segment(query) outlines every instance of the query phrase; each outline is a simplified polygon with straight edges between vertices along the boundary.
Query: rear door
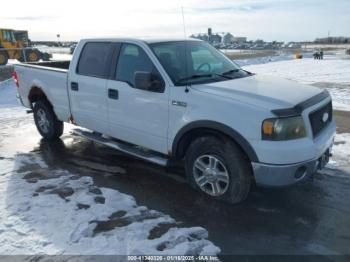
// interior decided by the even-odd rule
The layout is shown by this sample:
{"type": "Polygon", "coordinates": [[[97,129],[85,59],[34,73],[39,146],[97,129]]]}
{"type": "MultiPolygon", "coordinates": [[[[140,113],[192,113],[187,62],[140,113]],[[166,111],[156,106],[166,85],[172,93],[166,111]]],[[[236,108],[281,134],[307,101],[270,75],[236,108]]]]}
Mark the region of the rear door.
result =
{"type": "Polygon", "coordinates": [[[138,45],[131,43],[123,43],[118,50],[119,55],[112,61],[112,67],[114,70],[111,75],[112,80],[108,80],[107,87],[109,95],[108,103],[109,107],[110,133],[113,137],[163,153],[167,154],[168,106],[169,88],[166,88],[165,83],[160,74],[156,65],[156,58],[152,60],[150,50],[145,49],[138,45]],[[134,74],[138,71],[147,72],[151,73],[164,84],[162,90],[153,91],[136,89],[134,83],[134,74]]]}
{"type": "Polygon", "coordinates": [[[110,68],[110,64],[113,50],[113,44],[109,42],[87,42],[83,47],[78,61],[75,67],[70,69],[70,73],[68,81],[68,87],[70,98],[72,115],[77,124],[83,127],[106,134],[109,130],[107,98],[107,88],[106,86],[110,68]]]}

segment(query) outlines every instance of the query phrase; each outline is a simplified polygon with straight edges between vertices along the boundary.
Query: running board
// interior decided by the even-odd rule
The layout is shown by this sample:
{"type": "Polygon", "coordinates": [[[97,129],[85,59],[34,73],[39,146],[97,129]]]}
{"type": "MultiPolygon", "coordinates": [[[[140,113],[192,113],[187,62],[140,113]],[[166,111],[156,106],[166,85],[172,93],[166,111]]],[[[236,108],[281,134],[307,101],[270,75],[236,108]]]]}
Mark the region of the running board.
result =
{"type": "Polygon", "coordinates": [[[115,149],[122,152],[141,159],[150,162],[157,164],[157,165],[166,166],[168,165],[168,159],[156,153],[152,153],[151,151],[140,149],[139,147],[122,143],[120,142],[103,137],[101,134],[95,133],[89,131],[78,129],[73,129],[72,132],[73,133],[77,135],[88,139],[95,142],[115,149]]]}

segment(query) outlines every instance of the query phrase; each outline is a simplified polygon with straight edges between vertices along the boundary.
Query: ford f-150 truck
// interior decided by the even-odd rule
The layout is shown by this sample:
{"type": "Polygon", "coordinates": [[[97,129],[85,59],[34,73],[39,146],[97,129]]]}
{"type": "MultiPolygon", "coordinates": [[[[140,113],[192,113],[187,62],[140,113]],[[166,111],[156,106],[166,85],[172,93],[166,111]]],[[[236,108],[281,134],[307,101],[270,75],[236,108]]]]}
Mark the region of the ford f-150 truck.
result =
{"type": "Polygon", "coordinates": [[[19,97],[23,105],[34,113],[34,120],[38,130],[45,139],[56,139],[63,134],[63,122],[69,122],[79,126],[74,132],[86,138],[148,161],[165,166],[171,163],[184,163],[187,177],[192,186],[212,197],[232,203],[242,202],[247,196],[252,184],[267,186],[286,186],[305,180],[326,164],[329,158],[336,128],[332,115],[332,102],[329,93],[318,88],[268,76],[264,76],[245,71],[220,52],[205,42],[192,39],[172,40],[100,39],[86,39],[79,42],[70,61],[16,64],[14,78],[17,84],[19,97]]]}

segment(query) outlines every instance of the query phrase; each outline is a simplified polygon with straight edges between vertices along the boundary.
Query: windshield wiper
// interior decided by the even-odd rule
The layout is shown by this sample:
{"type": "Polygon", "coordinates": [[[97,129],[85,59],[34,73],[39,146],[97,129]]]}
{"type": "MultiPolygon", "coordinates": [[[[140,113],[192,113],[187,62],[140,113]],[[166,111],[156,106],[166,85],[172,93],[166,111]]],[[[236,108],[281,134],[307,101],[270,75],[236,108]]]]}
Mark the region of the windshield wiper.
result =
{"type": "Polygon", "coordinates": [[[224,76],[234,73],[238,72],[241,70],[239,69],[232,69],[228,71],[227,71],[221,74],[224,76]]]}
{"type": "Polygon", "coordinates": [[[210,77],[217,76],[228,79],[232,79],[232,78],[223,74],[211,73],[209,74],[195,74],[188,77],[182,78],[177,81],[180,82],[181,82],[194,79],[205,77],[210,77]]]}
{"type": "Polygon", "coordinates": [[[199,78],[204,77],[211,77],[214,75],[212,74],[193,74],[195,75],[191,75],[191,76],[179,79],[178,82],[182,82],[185,81],[199,78]]]}

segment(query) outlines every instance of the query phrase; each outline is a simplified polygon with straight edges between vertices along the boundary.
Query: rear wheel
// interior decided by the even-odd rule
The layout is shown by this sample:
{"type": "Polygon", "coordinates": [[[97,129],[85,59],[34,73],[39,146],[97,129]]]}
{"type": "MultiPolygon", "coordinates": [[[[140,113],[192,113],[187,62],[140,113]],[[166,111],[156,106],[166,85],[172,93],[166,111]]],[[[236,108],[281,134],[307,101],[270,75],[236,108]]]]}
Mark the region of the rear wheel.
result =
{"type": "Polygon", "coordinates": [[[40,53],[36,50],[25,50],[23,54],[22,50],[20,56],[18,60],[21,62],[36,62],[40,60],[40,53]],[[25,59],[24,57],[25,54],[25,59]]]}
{"type": "Polygon", "coordinates": [[[63,134],[63,130],[64,126],[62,121],[58,120],[51,106],[48,101],[44,100],[42,100],[35,103],[33,113],[34,111],[34,120],[37,128],[42,137],[49,140],[53,140],[58,138],[63,134]]]}
{"type": "Polygon", "coordinates": [[[201,137],[194,141],[190,146],[186,154],[186,172],[192,186],[211,197],[220,200],[233,204],[241,202],[246,199],[250,190],[251,182],[251,170],[249,162],[245,157],[244,153],[237,146],[234,142],[226,138],[206,137],[201,137]]]}
{"type": "Polygon", "coordinates": [[[2,51],[0,51],[0,65],[6,65],[8,61],[8,56],[6,52],[2,51]]]}

